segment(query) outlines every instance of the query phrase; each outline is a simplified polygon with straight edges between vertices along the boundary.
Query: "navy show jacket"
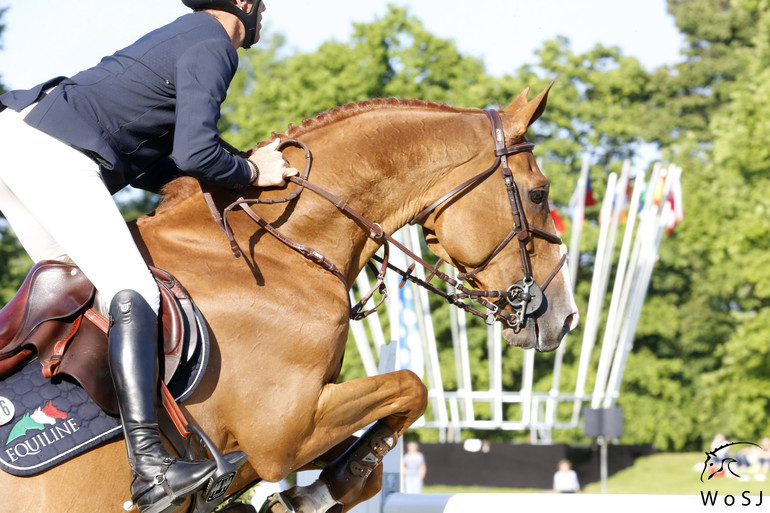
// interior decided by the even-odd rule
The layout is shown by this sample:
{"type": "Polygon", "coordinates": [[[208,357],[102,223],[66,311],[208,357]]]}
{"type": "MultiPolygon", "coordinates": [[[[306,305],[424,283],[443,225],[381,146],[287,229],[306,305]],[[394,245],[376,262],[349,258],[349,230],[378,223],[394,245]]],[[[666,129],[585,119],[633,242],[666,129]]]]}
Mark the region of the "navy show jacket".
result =
{"type": "Polygon", "coordinates": [[[232,189],[247,186],[251,175],[246,159],[227,153],[220,143],[217,127],[221,106],[238,65],[238,55],[222,25],[208,13],[194,11],[148,34],[126,48],[106,57],[96,66],[68,78],[59,77],[28,90],[12,91],[0,96],[3,106],[19,111],[40,99],[25,119],[28,124],[82,151],[98,163],[110,191],[115,192],[129,183],[152,191],[175,176],[186,174],[232,189]],[[55,89],[44,95],[44,91],[55,85],[55,89]]]}

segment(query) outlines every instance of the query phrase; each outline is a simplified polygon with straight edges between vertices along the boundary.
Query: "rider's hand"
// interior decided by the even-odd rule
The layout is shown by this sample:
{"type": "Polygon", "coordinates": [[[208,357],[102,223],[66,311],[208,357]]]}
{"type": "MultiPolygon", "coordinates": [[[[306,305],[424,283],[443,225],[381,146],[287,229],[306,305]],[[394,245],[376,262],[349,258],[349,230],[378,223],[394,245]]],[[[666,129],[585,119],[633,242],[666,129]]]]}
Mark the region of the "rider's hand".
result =
{"type": "Polygon", "coordinates": [[[297,169],[290,167],[280,151],[276,150],[280,143],[280,139],[276,138],[273,142],[254,151],[249,158],[253,162],[257,165],[258,171],[257,182],[250,184],[259,187],[284,186],[287,178],[298,174],[297,169]]]}

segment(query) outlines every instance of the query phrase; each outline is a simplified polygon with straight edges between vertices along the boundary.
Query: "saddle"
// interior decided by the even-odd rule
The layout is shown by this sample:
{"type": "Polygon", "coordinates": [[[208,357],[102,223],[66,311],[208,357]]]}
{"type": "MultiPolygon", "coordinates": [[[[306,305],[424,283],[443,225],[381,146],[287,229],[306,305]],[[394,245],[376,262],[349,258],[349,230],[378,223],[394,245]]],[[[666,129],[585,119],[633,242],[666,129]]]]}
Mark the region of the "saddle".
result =
{"type": "MultiPolygon", "coordinates": [[[[22,381],[30,387],[33,376],[50,387],[75,389],[87,397],[63,403],[74,406],[86,404],[88,397],[108,415],[119,415],[116,395],[109,370],[107,333],[111,322],[98,308],[97,290],[76,265],[55,261],[43,261],[33,267],[14,298],[0,312],[0,381],[22,381]],[[42,366],[42,378],[30,363],[36,358],[42,366]]],[[[180,456],[189,460],[211,457],[217,466],[211,486],[196,493],[193,499],[193,513],[210,513],[222,503],[238,471],[248,458],[245,452],[233,451],[223,455],[212,441],[198,426],[188,422],[178,404],[194,391],[205,371],[209,345],[205,322],[184,287],[168,272],[150,266],[160,290],[159,337],[163,347],[160,363],[162,407],[158,419],[161,430],[180,456]]],[[[32,452],[23,450],[23,457],[8,450],[3,452],[17,465],[14,469],[0,458],[2,469],[16,475],[30,475],[66,460],[114,436],[121,428],[113,419],[105,424],[97,413],[94,418],[78,417],[77,435],[86,423],[84,440],[67,439],[69,451],[42,456],[25,466],[17,461],[32,452]]],[[[16,424],[8,424],[2,428],[13,433],[16,428],[25,435],[24,419],[32,416],[28,413],[23,417],[16,415],[16,424]]],[[[70,418],[71,413],[59,411],[49,399],[45,407],[61,418],[70,418]]]]}
{"type": "MultiPolygon", "coordinates": [[[[53,261],[43,261],[33,267],[14,298],[0,312],[0,381],[19,370],[36,357],[42,366],[43,377],[50,378],[65,375],[75,380],[103,410],[113,415],[118,415],[118,405],[108,366],[107,345],[108,318],[97,309],[96,289],[76,265],[53,261]]],[[[160,372],[164,382],[169,383],[180,366],[195,349],[199,339],[196,326],[191,327],[189,319],[196,319],[191,298],[182,285],[169,272],[150,267],[159,287],[161,297],[159,338],[163,344],[160,372]]]]}

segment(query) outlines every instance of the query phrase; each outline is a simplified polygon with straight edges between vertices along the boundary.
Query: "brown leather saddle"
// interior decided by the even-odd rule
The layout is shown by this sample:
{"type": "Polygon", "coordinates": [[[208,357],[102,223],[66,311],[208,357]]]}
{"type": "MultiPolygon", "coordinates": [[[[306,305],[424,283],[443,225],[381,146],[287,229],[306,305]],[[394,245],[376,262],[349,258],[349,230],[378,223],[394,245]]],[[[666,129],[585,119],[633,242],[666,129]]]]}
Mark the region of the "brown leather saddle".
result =
{"type": "MultiPolygon", "coordinates": [[[[48,378],[65,375],[77,381],[100,407],[110,414],[118,415],[118,407],[107,361],[107,333],[110,320],[95,307],[96,289],[76,265],[53,261],[43,261],[33,267],[14,298],[0,312],[0,380],[19,370],[36,357],[42,366],[43,375],[48,378]]],[[[169,383],[179,367],[196,348],[202,337],[196,335],[199,328],[191,298],[182,285],[168,272],[150,267],[160,288],[161,300],[159,338],[162,342],[164,356],[161,360],[161,375],[165,383],[169,383]]]]}

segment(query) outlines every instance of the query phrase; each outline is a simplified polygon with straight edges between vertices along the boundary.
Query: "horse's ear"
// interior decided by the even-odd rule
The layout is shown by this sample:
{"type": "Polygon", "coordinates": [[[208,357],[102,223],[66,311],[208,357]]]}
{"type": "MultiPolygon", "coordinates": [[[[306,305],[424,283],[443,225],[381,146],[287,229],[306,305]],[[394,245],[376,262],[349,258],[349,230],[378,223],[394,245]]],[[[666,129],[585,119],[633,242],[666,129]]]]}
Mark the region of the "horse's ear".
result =
{"type": "Polygon", "coordinates": [[[511,135],[511,140],[514,141],[522,138],[530,125],[536,121],[542,114],[546,107],[548,93],[554,82],[551,82],[546,89],[530,102],[514,111],[508,110],[520,100],[521,94],[503,111],[513,115],[512,127],[508,131],[511,135]]]}
{"type": "Polygon", "coordinates": [[[527,104],[530,87],[526,87],[523,91],[521,91],[517,97],[504,109],[504,112],[512,114],[523,107],[527,104]]]}

